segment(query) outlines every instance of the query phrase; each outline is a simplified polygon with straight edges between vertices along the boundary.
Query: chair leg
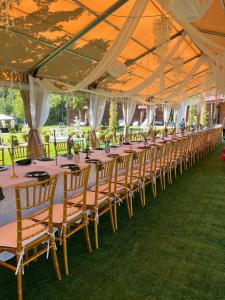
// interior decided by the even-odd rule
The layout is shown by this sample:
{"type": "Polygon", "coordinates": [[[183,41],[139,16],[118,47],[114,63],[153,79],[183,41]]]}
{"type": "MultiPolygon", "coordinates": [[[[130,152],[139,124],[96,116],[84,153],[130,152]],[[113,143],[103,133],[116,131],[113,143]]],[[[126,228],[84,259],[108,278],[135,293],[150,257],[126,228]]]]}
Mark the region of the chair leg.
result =
{"type": "Polygon", "coordinates": [[[129,196],[130,195],[126,194],[126,205],[127,209],[128,217],[131,218],[131,214],[129,200],[129,196]]]}
{"type": "Polygon", "coordinates": [[[87,219],[87,215],[85,213],[84,217],[84,221],[85,225],[84,226],[84,230],[85,238],[88,250],[91,254],[92,251],[92,248],[90,240],[89,230],[88,225],[87,219]]]}
{"type": "Polygon", "coordinates": [[[63,250],[64,266],[65,274],[68,275],[69,275],[68,261],[67,250],[67,243],[66,234],[64,231],[62,239],[63,246],[63,250]]]}
{"type": "Polygon", "coordinates": [[[130,202],[130,208],[131,216],[133,216],[133,196],[131,195],[129,196],[130,202]]]}
{"type": "Polygon", "coordinates": [[[162,175],[158,176],[160,177],[160,182],[161,190],[165,189],[163,188],[164,184],[163,186],[163,180],[162,175]]]}
{"type": "Polygon", "coordinates": [[[143,206],[147,205],[146,204],[146,200],[145,191],[145,184],[142,189],[143,197],[143,206]]]}
{"type": "Polygon", "coordinates": [[[95,241],[95,248],[98,249],[99,248],[98,235],[98,219],[97,221],[95,216],[94,215],[95,218],[94,223],[94,227],[95,241]]]}
{"type": "Polygon", "coordinates": [[[154,200],[156,198],[157,194],[157,184],[156,179],[153,183],[152,181],[152,188],[154,200]]]}
{"type": "Polygon", "coordinates": [[[138,190],[140,197],[141,207],[144,207],[143,192],[143,189],[141,188],[138,189],[138,190]]]}
{"type": "Polygon", "coordinates": [[[53,263],[54,270],[56,275],[57,280],[61,280],[61,275],[59,267],[58,262],[56,251],[55,243],[51,238],[51,251],[53,263]]]}
{"type": "Polygon", "coordinates": [[[110,207],[109,212],[111,227],[114,234],[115,232],[115,227],[113,218],[112,203],[110,203],[109,205],[110,207]]]}
{"type": "Polygon", "coordinates": [[[118,228],[117,213],[117,203],[116,198],[115,196],[113,205],[114,215],[114,222],[115,230],[119,229],[118,228]]]}
{"type": "MultiPolygon", "coordinates": [[[[18,300],[22,300],[23,299],[22,286],[22,266],[20,265],[17,275],[17,298],[18,300]]],[[[19,255],[17,255],[17,263],[19,260],[19,255]]]]}

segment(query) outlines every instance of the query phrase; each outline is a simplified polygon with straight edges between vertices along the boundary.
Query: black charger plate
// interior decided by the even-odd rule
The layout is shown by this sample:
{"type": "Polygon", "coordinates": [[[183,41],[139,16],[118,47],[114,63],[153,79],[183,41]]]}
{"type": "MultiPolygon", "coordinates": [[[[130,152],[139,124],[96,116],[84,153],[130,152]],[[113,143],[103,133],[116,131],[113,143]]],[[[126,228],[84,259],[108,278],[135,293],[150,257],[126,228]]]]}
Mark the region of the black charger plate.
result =
{"type": "Polygon", "coordinates": [[[32,171],[25,174],[26,177],[36,178],[39,178],[48,176],[48,173],[45,171],[32,171]]]}
{"type": "Polygon", "coordinates": [[[17,160],[16,163],[20,165],[25,165],[23,166],[28,165],[29,165],[33,162],[32,161],[31,159],[23,159],[21,160],[17,160]]]}

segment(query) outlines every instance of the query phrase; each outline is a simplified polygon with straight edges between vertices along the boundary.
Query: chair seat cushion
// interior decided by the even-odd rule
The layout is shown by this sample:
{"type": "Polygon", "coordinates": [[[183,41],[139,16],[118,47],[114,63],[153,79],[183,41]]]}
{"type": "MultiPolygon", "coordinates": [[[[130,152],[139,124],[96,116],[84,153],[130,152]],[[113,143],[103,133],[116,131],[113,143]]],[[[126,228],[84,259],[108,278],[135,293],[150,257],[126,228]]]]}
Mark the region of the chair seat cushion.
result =
{"type": "MultiPolygon", "coordinates": [[[[52,219],[54,224],[59,224],[63,223],[63,204],[61,203],[59,204],[54,204],[53,207],[53,212],[52,219]]],[[[68,222],[75,218],[83,213],[83,211],[80,207],[76,207],[72,206],[67,208],[67,219],[66,221],[68,222]]],[[[35,220],[41,220],[47,217],[47,212],[45,212],[35,217],[35,220]]]]}
{"type": "MultiPolygon", "coordinates": [[[[86,196],[86,205],[87,207],[91,207],[95,206],[95,192],[91,191],[87,191],[86,196]]],[[[83,196],[81,194],[80,196],[69,199],[68,202],[74,204],[80,205],[82,201],[83,196]]],[[[103,194],[99,193],[97,203],[97,205],[103,204],[102,203],[107,200],[107,198],[105,194],[103,194]]]]}
{"type": "MultiPolygon", "coordinates": [[[[17,221],[10,223],[1,227],[0,228],[0,247],[15,248],[17,248],[17,221]]],[[[32,220],[27,219],[23,221],[22,226],[24,227],[34,225],[36,225],[36,226],[30,228],[25,230],[23,230],[23,240],[24,238],[23,244],[24,246],[38,238],[45,234],[47,231],[47,227],[41,224],[37,225],[36,224],[36,222],[32,220]],[[30,238],[31,235],[35,235],[31,237],[30,238]],[[26,239],[27,236],[27,241],[26,239]]]]}

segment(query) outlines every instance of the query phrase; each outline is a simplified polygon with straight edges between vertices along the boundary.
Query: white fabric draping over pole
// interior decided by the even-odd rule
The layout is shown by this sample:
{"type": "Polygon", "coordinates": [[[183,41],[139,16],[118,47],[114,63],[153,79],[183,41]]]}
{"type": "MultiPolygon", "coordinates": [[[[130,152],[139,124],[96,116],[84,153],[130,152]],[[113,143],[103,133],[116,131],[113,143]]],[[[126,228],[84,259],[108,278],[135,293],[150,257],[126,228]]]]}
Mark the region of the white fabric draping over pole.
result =
{"type": "Polygon", "coordinates": [[[36,145],[41,144],[42,142],[40,137],[39,130],[46,122],[49,114],[50,108],[50,95],[47,89],[41,86],[39,79],[35,79],[31,76],[25,79],[28,84],[29,82],[29,91],[21,90],[21,94],[23,101],[26,120],[28,124],[30,129],[28,135],[28,140],[29,154],[31,158],[36,158],[36,153],[35,149],[36,145]]]}
{"type": "Polygon", "coordinates": [[[153,104],[146,107],[146,118],[142,124],[141,123],[141,128],[146,129],[148,131],[149,131],[151,126],[154,122],[155,118],[155,112],[156,106],[157,105],[153,104]]]}
{"type": "Polygon", "coordinates": [[[136,0],[136,1],[123,27],[120,31],[115,41],[111,47],[93,70],[89,74],[83,81],[76,85],[76,90],[86,87],[95,81],[111,67],[117,59],[119,55],[125,46],[132,35],[136,27],[140,20],[142,14],[148,3],[148,0],[136,0]]]}
{"type": "Polygon", "coordinates": [[[126,92],[116,94],[117,96],[121,96],[126,97],[134,95],[143,90],[148,86],[152,84],[155,79],[160,75],[171,60],[174,56],[176,52],[181,44],[185,37],[185,33],[183,33],[179,38],[176,44],[165,59],[162,62],[155,72],[152,74],[147,78],[140,84],[132,89],[126,92]]]}
{"type": "Polygon", "coordinates": [[[156,105],[154,104],[155,105],[151,105],[146,108],[146,113],[147,127],[149,130],[149,128],[152,124],[154,122],[155,116],[156,105]]]}
{"type": "Polygon", "coordinates": [[[122,103],[122,107],[124,122],[125,125],[124,130],[124,134],[126,137],[128,133],[128,129],[130,125],[136,108],[136,104],[138,103],[132,99],[124,99],[122,103]]]}
{"type": "Polygon", "coordinates": [[[172,109],[171,105],[167,104],[164,104],[163,119],[164,117],[164,125],[167,126],[169,119],[171,111],[171,107],[172,109]]]}
{"type": "Polygon", "coordinates": [[[197,61],[192,68],[190,72],[187,76],[178,86],[171,94],[167,96],[168,99],[172,99],[183,92],[184,87],[185,87],[192,77],[197,71],[203,62],[204,61],[204,57],[202,54],[201,56],[197,61]]]}
{"type": "Polygon", "coordinates": [[[93,94],[90,94],[89,111],[88,117],[89,123],[89,125],[91,129],[91,143],[92,147],[96,147],[97,138],[96,135],[96,130],[101,124],[105,108],[107,98],[105,96],[93,94]]]}
{"type": "Polygon", "coordinates": [[[48,118],[50,110],[50,104],[51,100],[50,95],[47,89],[43,88],[39,83],[40,79],[36,79],[31,76],[29,76],[29,84],[30,90],[29,88],[30,98],[30,107],[31,113],[32,125],[33,129],[38,129],[44,126],[48,118]]]}
{"type": "Polygon", "coordinates": [[[179,125],[184,118],[185,123],[186,121],[186,117],[187,105],[185,100],[184,102],[183,102],[179,105],[178,116],[177,121],[177,125],[179,125]]]}
{"type": "Polygon", "coordinates": [[[106,102],[106,98],[105,96],[90,94],[89,113],[89,125],[92,131],[95,131],[101,124],[105,108],[106,102]]]}

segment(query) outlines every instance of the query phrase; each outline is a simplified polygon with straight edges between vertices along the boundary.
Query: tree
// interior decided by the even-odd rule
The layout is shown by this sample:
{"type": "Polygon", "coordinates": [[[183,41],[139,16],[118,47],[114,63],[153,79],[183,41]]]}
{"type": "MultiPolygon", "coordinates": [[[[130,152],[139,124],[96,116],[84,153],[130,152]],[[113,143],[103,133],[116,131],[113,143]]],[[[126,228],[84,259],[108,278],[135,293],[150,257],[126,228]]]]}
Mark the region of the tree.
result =
{"type": "Polygon", "coordinates": [[[209,125],[209,113],[207,108],[207,104],[205,102],[203,109],[201,113],[201,117],[200,122],[203,127],[208,127],[209,125]]]}
{"type": "Polygon", "coordinates": [[[60,121],[64,123],[66,120],[66,97],[61,95],[53,94],[51,96],[51,101],[49,117],[47,123],[49,125],[58,125],[60,121]]]}
{"type": "Polygon", "coordinates": [[[196,125],[197,123],[197,116],[198,112],[197,109],[197,105],[193,105],[189,107],[189,111],[188,120],[189,125],[196,125]]]}
{"type": "Polygon", "coordinates": [[[71,98],[69,102],[70,106],[76,111],[78,111],[79,117],[80,120],[81,118],[81,111],[85,105],[85,101],[84,97],[80,96],[75,96],[71,98]]]}
{"type": "Polygon", "coordinates": [[[115,100],[111,100],[110,103],[110,108],[109,125],[109,130],[111,131],[115,131],[118,125],[118,119],[117,102],[115,100]]]}
{"type": "Polygon", "coordinates": [[[24,108],[22,99],[19,90],[7,88],[0,88],[0,113],[1,113],[12,116],[13,117],[17,119],[22,120],[24,119],[24,108]]]}

